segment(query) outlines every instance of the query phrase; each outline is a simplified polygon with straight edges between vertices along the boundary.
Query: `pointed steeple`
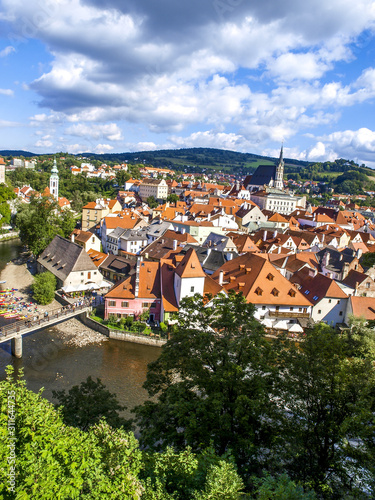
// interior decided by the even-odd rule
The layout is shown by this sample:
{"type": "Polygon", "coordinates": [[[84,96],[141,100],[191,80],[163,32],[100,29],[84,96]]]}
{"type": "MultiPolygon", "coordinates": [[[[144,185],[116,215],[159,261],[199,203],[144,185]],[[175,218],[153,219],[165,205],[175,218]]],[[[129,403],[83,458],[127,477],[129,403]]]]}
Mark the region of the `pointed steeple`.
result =
{"type": "Polygon", "coordinates": [[[54,158],[54,163],[51,171],[50,182],[50,191],[52,196],[57,200],[58,200],[58,193],[59,179],[56,158],[54,158]]]}
{"type": "Polygon", "coordinates": [[[283,149],[283,145],[282,143],[281,147],[278,165],[277,166],[276,171],[275,188],[282,190],[284,189],[283,179],[284,169],[283,149]]]}

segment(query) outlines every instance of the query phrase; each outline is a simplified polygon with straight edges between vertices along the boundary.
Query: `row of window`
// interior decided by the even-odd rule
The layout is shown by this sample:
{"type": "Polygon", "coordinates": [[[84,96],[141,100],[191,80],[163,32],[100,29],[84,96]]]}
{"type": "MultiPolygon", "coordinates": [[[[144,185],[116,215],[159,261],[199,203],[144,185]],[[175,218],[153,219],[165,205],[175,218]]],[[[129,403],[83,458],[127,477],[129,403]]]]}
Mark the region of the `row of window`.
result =
{"type": "MultiPolygon", "coordinates": [[[[156,303],[146,302],[142,302],[142,308],[148,308],[152,309],[156,308],[157,304],[156,303]]],[[[128,308],[129,306],[129,302],[127,301],[121,301],[121,307],[124,308],[128,308]]],[[[109,307],[116,307],[116,301],[114,300],[110,300],[108,303],[109,307]]]]}

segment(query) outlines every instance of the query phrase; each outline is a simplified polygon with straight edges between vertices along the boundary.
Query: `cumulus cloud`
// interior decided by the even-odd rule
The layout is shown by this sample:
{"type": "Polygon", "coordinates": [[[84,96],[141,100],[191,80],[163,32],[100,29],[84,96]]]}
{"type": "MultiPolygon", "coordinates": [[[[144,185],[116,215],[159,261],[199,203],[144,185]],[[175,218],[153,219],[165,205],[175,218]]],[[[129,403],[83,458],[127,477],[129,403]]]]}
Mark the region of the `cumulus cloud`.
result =
{"type": "Polygon", "coordinates": [[[106,144],[99,144],[94,148],[94,152],[98,154],[102,154],[110,152],[112,149],[113,151],[113,146],[106,144]]]}
{"type": "Polygon", "coordinates": [[[101,125],[89,125],[80,123],[73,125],[65,130],[66,134],[80,137],[84,137],[92,139],[97,139],[103,137],[109,140],[113,141],[117,141],[122,140],[122,134],[120,129],[117,124],[114,123],[101,125]]]}
{"type": "MultiPolygon", "coordinates": [[[[51,64],[39,78],[29,83],[29,88],[39,96],[39,105],[43,110],[32,117],[29,123],[36,128],[57,127],[63,135],[61,142],[67,144],[74,137],[71,148],[87,150],[87,146],[104,148],[114,141],[119,146],[161,147],[159,143],[206,145],[241,150],[247,148],[266,149],[267,144],[289,140],[299,133],[338,122],[343,108],[370,100],[375,96],[375,70],[367,67],[358,78],[343,80],[333,71],[337,62],[348,63],[356,57],[353,48],[362,32],[374,30],[375,8],[373,0],[314,0],[314,16],[311,15],[311,3],[298,0],[247,2],[239,0],[222,0],[178,2],[174,0],[143,0],[61,0],[51,3],[41,3],[37,0],[2,0],[3,19],[7,19],[9,30],[8,39],[38,38],[44,43],[52,56],[51,64]],[[123,126],[148,127],[144,142],[124,142],[123,126]],[[155,134],[164,134],[161,141],[155,140],[155,134]],[[202,131],[190,133],[193,127],[202,131]]],[[[318,157],[323,151],[324,141],[319,141],[304,154],[318,157]]],[[[13,42],[3,52],[17,46],[13,42]]]]}
{"type": "Polygon", "coordinates": [[[14,95],[14,91],[10,89],[1,89],[0,87],[0,95],[12,96],[14,95]]]}
{"type": "Polygon", "coordinates": [[[17,51],[16,50],[13,46],[8,46],[1,50],[0,53],[0,58],[6,57],[13,52],[17,51]]]}
{"type": "Polygon", "coordinates": [[[52,148],[53,144],[53,143],[51,140],[47,139],[40,139],[35,143],[35,147],[40,148],[52,148]]]}

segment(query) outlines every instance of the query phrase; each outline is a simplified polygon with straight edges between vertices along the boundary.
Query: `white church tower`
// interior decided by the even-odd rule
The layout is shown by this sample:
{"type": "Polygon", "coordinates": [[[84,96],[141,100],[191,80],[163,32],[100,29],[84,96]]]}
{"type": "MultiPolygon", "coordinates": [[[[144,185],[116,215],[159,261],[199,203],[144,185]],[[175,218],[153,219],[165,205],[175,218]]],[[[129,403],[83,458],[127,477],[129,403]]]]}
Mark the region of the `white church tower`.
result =
{"type": "Polygon", "coordinates": [[[284,189],[283,179],[284,169],[283,150],[283,146],[282,144],[280,153],[279,162],[276,169],[276,177],[274,187],[280,190],[284,189]]]}
{"type": "Polygon", "coordinates": [[[56,161],[56,157],[54,160],[54,164],[52,168],[50,179],[50,187],[49,185],[51,195],[57,200],[58,200],[58,195],[59,179],[57,166],[56,161]]]}

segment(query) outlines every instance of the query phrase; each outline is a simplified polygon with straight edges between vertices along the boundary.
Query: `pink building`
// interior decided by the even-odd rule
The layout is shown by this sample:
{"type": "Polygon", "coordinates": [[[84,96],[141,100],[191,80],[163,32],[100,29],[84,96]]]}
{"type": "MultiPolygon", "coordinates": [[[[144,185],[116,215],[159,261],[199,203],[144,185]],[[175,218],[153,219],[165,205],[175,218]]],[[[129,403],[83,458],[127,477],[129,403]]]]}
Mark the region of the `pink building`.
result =
{"type": "Polygon", "coordinates": [[[138,259],[137,264],[136,274],[129,277],[122,281],[113,288],[110,291],[105,297],[105,319],[112,315],[119,317],[132,316],[137,319],[144,310],[150,310],[150,321],[160,321],[161,298],[160,283],[160,266],[159,262],[144,262],[138,259]]]}

